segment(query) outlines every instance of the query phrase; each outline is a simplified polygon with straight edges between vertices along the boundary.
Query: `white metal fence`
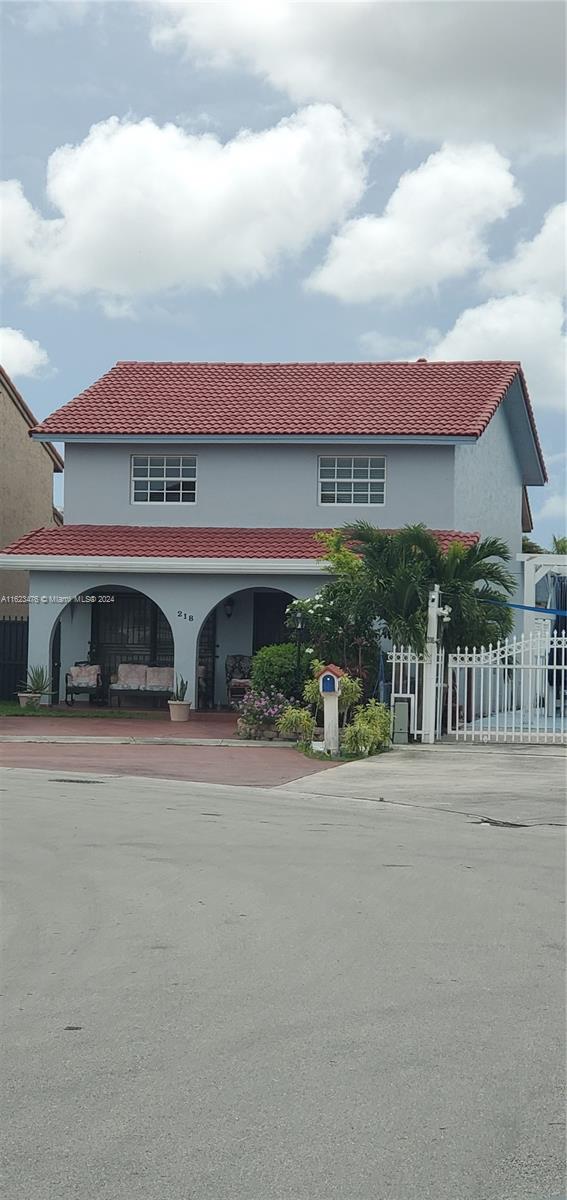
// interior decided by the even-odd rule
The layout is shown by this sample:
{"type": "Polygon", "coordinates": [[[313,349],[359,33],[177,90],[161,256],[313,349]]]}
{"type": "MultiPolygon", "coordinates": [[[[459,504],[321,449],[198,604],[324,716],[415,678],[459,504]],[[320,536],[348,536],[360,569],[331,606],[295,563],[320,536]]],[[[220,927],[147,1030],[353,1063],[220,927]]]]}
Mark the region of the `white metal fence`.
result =
{"type": "Polygon", "coordinates": [[[447,729],[457,740],[473,742],[512,742],[561,744],[567,742],[567,635],[539,631],[531,636],[506,640],[485,648],[459,649],[448,658],[448,684],[447,729]]]}
{"type": "MultiPolygon", "coordinates": [[[[410,701],[410,715],[409,736],[414,739],[420,739],[424,736],[423,719],[424,708],[423,699],[424,680],[428,663],[426,656],[417,654],[411,647],[394,646],[388,654],[388,661],[391,665],[391,694],[390,701],[392,716],[396,700],[405,699],[410,701]]],[[[435,738],[441,735],[443,697],[444,650],[439,648],[436,653],[436,667],[435,738]]]]}

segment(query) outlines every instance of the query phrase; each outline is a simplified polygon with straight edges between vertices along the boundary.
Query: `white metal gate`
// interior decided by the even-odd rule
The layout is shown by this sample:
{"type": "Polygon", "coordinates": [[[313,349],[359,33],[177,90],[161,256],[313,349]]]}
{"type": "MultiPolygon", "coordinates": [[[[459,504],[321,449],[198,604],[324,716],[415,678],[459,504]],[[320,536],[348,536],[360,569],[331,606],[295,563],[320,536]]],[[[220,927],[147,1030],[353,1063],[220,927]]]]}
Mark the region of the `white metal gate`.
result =
{"type": "Polygon", "coordinates": [[[459,740],[473,742],[512,742],[561,744],[567,742],[567,635],[539,632],[526,637],[508,639],[488,648],[459,649],[448,658],[448,732],[459,740]]]}
{"type": "MultiPolygon", "coordinates": [[[[422,739],[424,734],[423,719],[424,710],[423,697],[424,679],[429,662],[426,656],[418,654],[410,647],[394,646],[388,654],[388,661],[391,665],[391,688],[390,705],[393,718],[395,701],[401,699],[409,700],[410,708],[410,721],[409,734],[412,739],[422,739]]],[[[436,651],[435,699],[435,738],[440,737],[441,733],[443,690],[444,652],[441,648],[436,651]]]]}

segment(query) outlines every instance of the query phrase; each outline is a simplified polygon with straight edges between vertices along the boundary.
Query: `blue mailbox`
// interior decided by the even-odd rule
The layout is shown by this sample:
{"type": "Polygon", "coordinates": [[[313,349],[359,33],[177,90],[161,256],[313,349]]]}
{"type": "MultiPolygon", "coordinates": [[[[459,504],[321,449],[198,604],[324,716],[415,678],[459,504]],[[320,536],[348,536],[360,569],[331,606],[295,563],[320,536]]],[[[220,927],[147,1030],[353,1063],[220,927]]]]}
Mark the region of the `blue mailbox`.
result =
{"type": "Polygon", "coordinates": [[[344,673],[341,668],[337,667],[333,664],[327,664],[319,673],[319,690],[322,695],[339,695],[341,690],[341,678],[344,673]]]}

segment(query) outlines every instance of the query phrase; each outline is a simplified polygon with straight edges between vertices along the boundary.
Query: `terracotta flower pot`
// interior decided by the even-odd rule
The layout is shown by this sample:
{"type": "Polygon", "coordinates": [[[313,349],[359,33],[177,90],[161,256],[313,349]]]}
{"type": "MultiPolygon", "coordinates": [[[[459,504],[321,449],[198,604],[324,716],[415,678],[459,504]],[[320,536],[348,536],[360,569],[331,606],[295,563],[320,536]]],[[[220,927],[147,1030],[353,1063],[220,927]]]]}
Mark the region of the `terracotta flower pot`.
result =
{"type": "Polygon", "coordinates": [[[189,720],[191,702],[168,700],[170,719],[173,722],[185,722],[189,720]]]}

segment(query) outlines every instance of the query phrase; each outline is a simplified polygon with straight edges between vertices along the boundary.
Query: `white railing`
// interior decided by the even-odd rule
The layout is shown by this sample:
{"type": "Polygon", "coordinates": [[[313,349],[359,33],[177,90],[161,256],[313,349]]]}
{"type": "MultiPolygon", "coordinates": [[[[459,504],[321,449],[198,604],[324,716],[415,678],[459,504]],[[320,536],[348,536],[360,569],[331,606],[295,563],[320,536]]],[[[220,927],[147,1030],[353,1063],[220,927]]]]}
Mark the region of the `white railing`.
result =
{"type": "Polygon", "coordinates": [[[567,634],[551,634],[547,630],[519,638],[509,639],[487,647],[459,649],[448,658],[448,732],[458,740],[475,742],[524,742],[561,744],[567,742],[567,634]]]}
{"type": "MultiPolygon", "coordinates": [[[[410,717],[409,734],[412,739],[420,739],[424,736],[423,719],[423,694],[424,680],[429,663],[425,655],[418,654],[410,647],[394,646],[388,654],[388,661],[391,665],[391,688],[390,705],[393,716],[395,701],[401,699],[409,700],[410,708],[410,717]]],[[[439,648],[436,653],[435,680],[436,693],[435,710],[435,736],[439,737],[441,733],[443,698],[444,650],[439,648]]]]}

